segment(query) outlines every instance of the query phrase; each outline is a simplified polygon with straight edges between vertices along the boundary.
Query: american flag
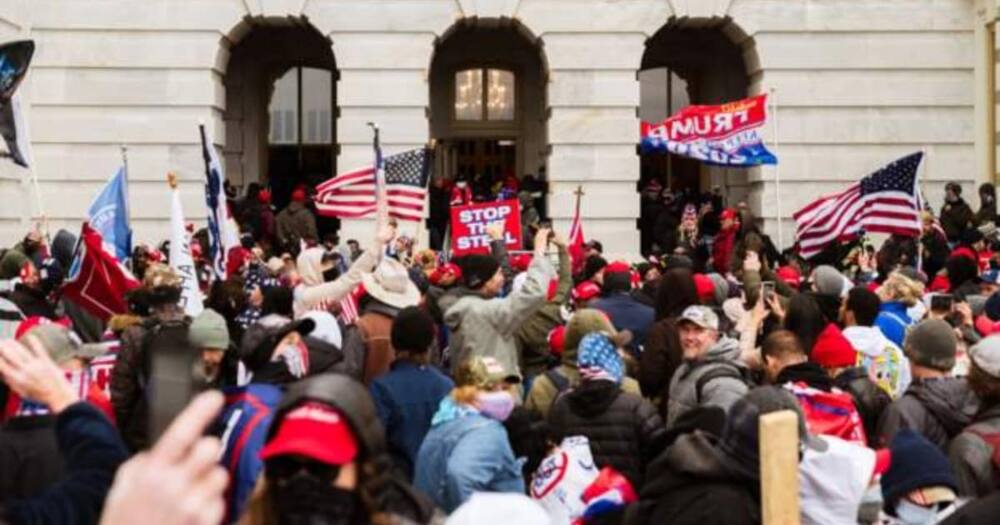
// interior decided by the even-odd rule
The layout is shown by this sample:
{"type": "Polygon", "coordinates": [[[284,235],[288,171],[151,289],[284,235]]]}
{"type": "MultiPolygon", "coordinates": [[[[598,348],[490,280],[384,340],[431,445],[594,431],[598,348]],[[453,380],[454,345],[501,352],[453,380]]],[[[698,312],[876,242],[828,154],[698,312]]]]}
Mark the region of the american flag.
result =
{"type": "MultiPolygon", "coordinates": [[[[419,221],[423,218],[430,168],[428,149],[420,148],[385,157],[384,162],[385,183],[389,215],[401,220],[419,221]]],[[[376,211],[377,207],[376,176],[376,166],[371,166],[341,174],[317,186],[317,192],[315,202],[319,215],[346,218],[357,218],[366,216],[376,211]]]]}
{"type": "Polygon", "coordinates": [[[902,158],[865,177],[842,193],[822,197],[793,214],[797,228],[796,240],[802,256],[808,258],[820,253],[829,243],[855,237],[862,231],[918,236],[921,232],[920,214],[921,202],[916,183],[918,169],[923,156],[922,151],[902,158]]]}

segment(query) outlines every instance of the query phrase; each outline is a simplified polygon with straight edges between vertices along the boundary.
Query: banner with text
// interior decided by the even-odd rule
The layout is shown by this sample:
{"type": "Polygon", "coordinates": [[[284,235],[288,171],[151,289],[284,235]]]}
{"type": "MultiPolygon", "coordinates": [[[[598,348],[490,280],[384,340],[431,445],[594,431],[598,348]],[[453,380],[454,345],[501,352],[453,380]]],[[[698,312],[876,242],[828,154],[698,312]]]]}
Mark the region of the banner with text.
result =
{"type": "Polygon", "coordinates": [[[658,124],[641,122],[641,146],[643,152],[667,152],[696,159],[711,164],[727,166],[752,166],[764,164],[777,164],[777,159],[764,145],[761,131],[767,119],[766,94],[715,106],[695,105],[689,106],[658,124]]]}
{"type": "Polygon", "coordinates": [[[457,257],[475,253],[489,253],[490,240],[486,230],[489,225],[496,222],[504,222],[505,241],[508,250],[520,249],[522,236],[519,202],[515,199],[510,200],[481,203],[462,206],[455,206],[451,208],[451,220],[452,256],[457,257]]]}

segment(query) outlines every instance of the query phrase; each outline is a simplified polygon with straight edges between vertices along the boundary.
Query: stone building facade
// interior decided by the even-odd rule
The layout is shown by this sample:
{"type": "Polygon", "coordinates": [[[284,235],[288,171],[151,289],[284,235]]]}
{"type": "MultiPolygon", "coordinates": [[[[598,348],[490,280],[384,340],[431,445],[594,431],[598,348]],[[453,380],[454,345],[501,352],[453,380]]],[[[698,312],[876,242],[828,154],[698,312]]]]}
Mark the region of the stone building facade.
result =
{"type": "MultiPolygon", "coordinates": [[[[370,121],[380,123],[384,148],[390,153],[433,143],[440,172],[492,169],[544,176],[548,182],[548,209],[557,226],[565,229],[574,212],[574,190],[582,185],[586,236],[601,239],[610,252],[633,253],[638,250],[639,184],[645,165],[637,152],[640,118],[680,103],[713,102],[771,92],[772,112],[767,137],[781,165],[751,170],[721,170],[695,166],[692,181],[702,188],[719,185],[731,200],[746,199],[772,235],[790,245],[794,231],[789,214],[821,193],[837,190],[892,159],[918,149],[928,152],[922,178],[927,198],[940,206],[944,180],[961,180],[975,208],[975,186],[996,174],[995,75],[995,0],[0,0],[0,41],[34,38],[38,49],[23,90],[42,205],[51,227],[76,230],[93,195],[121,162],[120,146],[127,145],[133,225],[138,240],[164,239],[169,211],[164,174],[177,171],[190,220],[203,222],[201,188],[203,172],[197,124],[204,121],[223,155],[227,177],[237,187],[279,176],[282,166],[307,166],[315,179],[363,165],[372,159],[370,121]],[[281,120],[277,100],[290,101],[293,121],[281,120]],[[303,95],[305,86],[325,86],[319,98],[303,95]],[[682,85],[681,92],[663,95],[663,83],[682,85]]],[[[29,172],[5,163],[0,166],[0,242],[9,243],[22,235],[40,211],[29,172]]],[[[345,220],[341,236],[368,239],[369,223],[345,220]]]]}

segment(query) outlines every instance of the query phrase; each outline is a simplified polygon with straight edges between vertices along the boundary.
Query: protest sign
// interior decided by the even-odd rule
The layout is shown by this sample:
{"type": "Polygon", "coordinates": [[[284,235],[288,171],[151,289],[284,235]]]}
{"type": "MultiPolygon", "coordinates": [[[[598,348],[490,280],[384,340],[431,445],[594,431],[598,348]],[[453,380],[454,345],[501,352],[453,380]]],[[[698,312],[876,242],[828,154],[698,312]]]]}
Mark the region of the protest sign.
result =
{"type": "Polygon", "coordinates": [[[515,199],[511,200],[472,204],[463,206],[456,206],[451,209],[451,221],[452,255],[458,257],[475,253],[489,253],[490,239],[486,230],[489,225],[496,222],[504,222],[504,237],[508,250],[519,249],[521,245],[522,233],[519,202],[515,199]]]}
{"type": "Polygon", "coordinates": [[[729,166],[751,166],[763,164],[777,164],[777,158],[765,148],[760,131],[766,121],[766,94],[716,106],[691,105],[658,124],[641,122],[641,144],[643,152],[663,151],[700,160],[706,163],[729,166]]]}

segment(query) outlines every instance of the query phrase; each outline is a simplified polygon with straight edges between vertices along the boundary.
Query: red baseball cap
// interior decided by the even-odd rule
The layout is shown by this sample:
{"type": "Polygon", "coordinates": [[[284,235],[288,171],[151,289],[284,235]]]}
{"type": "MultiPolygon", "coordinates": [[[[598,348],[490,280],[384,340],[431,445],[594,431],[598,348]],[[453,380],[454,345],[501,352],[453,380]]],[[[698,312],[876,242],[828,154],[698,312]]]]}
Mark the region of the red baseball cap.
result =
{"type": "Polygon", "coordinates": [[[720,216],[720,220],[733,219],[737,219],[737,211],[733,208],[726,208],[721,212],[720,216]]]}
{"type": "Polygon", "coordinates": [[[565,325],[559,325],[550,331],[547,337],[550,351],[553,355],[560,356],[562,355],[564,349],[566,328],[565,325]]]}
{"type": "Polygon", "coordinates": [[[711,279],[706,274],[697,273],[692,276],[696,287],[697,294],[700,300],[704,301],[714,299],[715,287],[711,279]]]}
{"type": "Polygon", "coordinates": [[[601,292],[601,287],[592,281],[585,281],[573,288],[572,297],[574,301],[587,301],[599,296],[601,292]]]}
{"type": "Polygon", "coordinates": [[[524,254],[518,254],[512,255],[509,259],[509,261],[511,268],[518,272],[525,272],[533,259],[532,254],[524,254]]]}
{"type": "Polygon", "coordinates": [[[358,455],[359,445],[347,421],[337,409],[320,402],[306,402],[287,413],[281,421],[276,434],[259,453],[262,460],[285,455],[298,455],[331,465],[344,465],[353,461],[358,455]]]}
{"type": "Polygon", "coordinates": [[[68,318],[62,318],[55,320],[40,316],[30,316],[19,323],[15,331],[15,339],[19,340],[26,334],[36,327],[44,325],[55,324],[70,329],[72,328],[72,321],[68,318]]]}
{"type": "Polygon", "coordinates": [[[430,282],[435,285],[439,284],[446,274],[454,276],[456,280],[461,280],[462,274],[460,267],[453,263],[446,263],[436,268],[431,274],[429,278],[430,282]]]}
{"type": "Polygon", "coordinates": [[[622,261],[614,261],[606,266],[604,269],[605,274],[616,273],[630,273],[632,269],[630,265],[626,262],[622,261]]]}
{"type": "Polygon", "coordinates": [[[782,266],[776,270],[775,274],[778,279],[792,287],[797,288],[801,285],[801,274],[796,268],[789,266],[782,266]]]}

